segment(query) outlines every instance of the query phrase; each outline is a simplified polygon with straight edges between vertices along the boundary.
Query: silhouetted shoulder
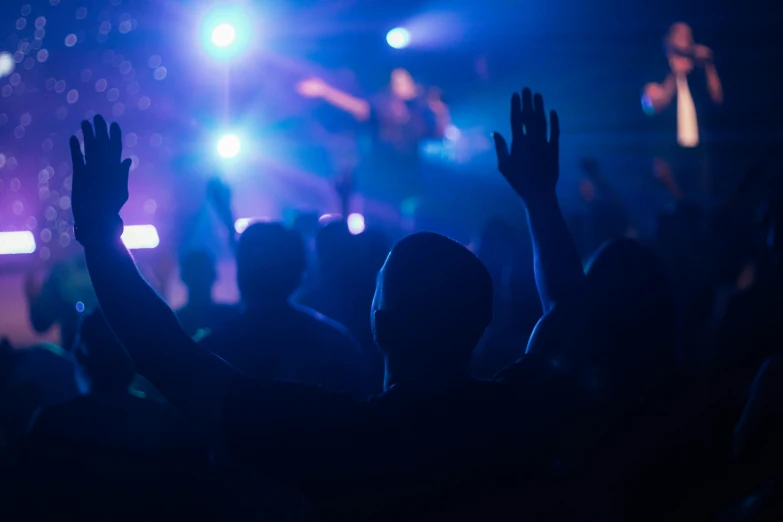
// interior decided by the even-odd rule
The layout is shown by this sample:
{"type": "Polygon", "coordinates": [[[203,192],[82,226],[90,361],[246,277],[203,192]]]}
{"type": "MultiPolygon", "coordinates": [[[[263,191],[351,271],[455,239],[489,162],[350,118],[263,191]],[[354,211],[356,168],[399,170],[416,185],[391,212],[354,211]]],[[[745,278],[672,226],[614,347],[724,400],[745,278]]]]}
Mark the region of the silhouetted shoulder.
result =
{"type": "Polygon", "coordinates": [[[326,342],[353,351],[358,355],[360,352],[360,348],[357,342],[347,328],[341,324],[310,308],[296,304],[291,304],[292,310],[301,318],[303,325],[307,325],[315,333],[326,342]]]}

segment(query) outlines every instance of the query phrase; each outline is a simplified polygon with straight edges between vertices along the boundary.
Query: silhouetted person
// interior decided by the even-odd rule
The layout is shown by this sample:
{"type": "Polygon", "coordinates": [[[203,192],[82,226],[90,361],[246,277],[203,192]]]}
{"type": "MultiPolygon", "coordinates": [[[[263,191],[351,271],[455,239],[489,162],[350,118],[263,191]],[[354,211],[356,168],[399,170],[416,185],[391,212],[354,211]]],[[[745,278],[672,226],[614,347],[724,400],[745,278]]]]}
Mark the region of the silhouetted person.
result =
{"type": "Polygon", "coordinates": [[[304,244],[299,234],[276,223],[256,223],[247,228],[240,237],[237,249],[237,272],[238,284],[246,309],[243,314],[203,340],[202,345],[248,375],[259,378],[278,379],[324,386],[333,391],[349,391],[361,394],[365,391],[363,362],[358,345],[343,326],[309,309],[290,303],[290,297],[300,284],[306,267],[306,256],[304,244]]]}
{"type": "MultiPolygon", "coordinates": [[[[97,292],[114,332],[133,356],[135,367],[208,434],[225,441],[239,459],[301,488],[324,520],[371,520],[492,518],[518,510],[535,511],[551,507],[544,494],[556,474],[559,448],[568,434],[577,433],[569,423],[582,417],[572,410],[586,394],[552,367],[544,345],[502,373],[495,381],[474,381],[469,376],[472,350],[492,319],[492,282],[486,269],[472,253],[452,240],[432,233],[413,234],[395,245],[380,273],[371,316],[374,335],[385,361],[385,393],[365,401],[299,384],[248,379],[188,338],[167,306],[143,280],[119,238],[119,211],[124,201],[122,182],[129,165],[120,162],[121,142],[119,127],[113,123],[110,139],[105,120],[97,116],[94,130],[87,121],[83,124],[88,160],[85,164],[76,137],[71,140],[76,186],[74,214],[97,292]],[[101,195],[113,205],[99,208],[85,203],[101,195]],[[108,178],[117,184],[102,184],[108,178]]],[[[558,132],[554,115],[551,145],[545,138],[546,121],[539,102],[536,117],[544,121],[531,136],[531,157],[518,159],[524,166],[507,175],[533,186],[552,175],[556,181],[558,132]]],[[[244,237],[240,239],[239,284],[246,284],[242,252],[244,237]]],[[[272,263],[253,267],[256,276],[272,263]]],[[[258,288],[274,286],[268,279],[258,288]]]]}
{"type": "Polygon", "coordinates": [[[217,279],[216,261],[210,253],[202,250],[189,252],[183,259],[180,266],[180,278],[187,288],[188,292],[188,302],[177,311],[177,316],[184,330],[191,336],[195,335],[201,331],[205,334],[215,330],[238,316],[240,311],[234,306],[217,303],[212,299],[212,289],[217,279]]]}
{"type": "Polygon", "coordinates": [[[42,515],[91,520],[104,518],[135,519],[141,516],[154,519],[190,503],[205,507],[207,502],[197,496],[198,477],[206,478],[207,454],[198,442],[187,435],[189,431],[173,408],[133,396],[128,389],[135,373],[132,364],[109,328],[100,310],[96,310],[85,319],[81,328],[76,350],[78,377],[86,394],[63,404],[44,409],[36,419],[25,445],[20,464],[22,470],[19,517],[34,519],[42,515]]]}

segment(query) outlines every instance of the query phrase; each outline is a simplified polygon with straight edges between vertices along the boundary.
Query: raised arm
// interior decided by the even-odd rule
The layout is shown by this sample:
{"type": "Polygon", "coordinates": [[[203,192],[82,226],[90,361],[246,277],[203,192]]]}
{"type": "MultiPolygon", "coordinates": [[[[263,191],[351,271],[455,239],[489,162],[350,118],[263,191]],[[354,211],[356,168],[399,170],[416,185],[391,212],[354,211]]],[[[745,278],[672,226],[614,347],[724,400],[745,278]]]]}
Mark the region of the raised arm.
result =
{"type": "Polygon", "coordinates": [[[230,383],[239,374],[225,362],[199,347],[181,328],[173,312],[140,275],[130,254],[121,241],[123,225],[119,212],[129,196],[127,185],[130,160],[121,161],[122,143],[120,128],[115,122],[111,127],[111,136],[104,118],[96,115],[93,128],[88,121],[82,123],[85,155],[81,152],[78,138],[72,137],[70,143],[73,166],[73,185],[72,204],[77,240],[84,246],[88,269],[100,304],[112,330],[127,351],[138,371],[145,377],[178,409],[193,420],[212,437],[217,436],[223,401],[230,383]]]}
{"type": "Polygon", "coordinates": [[[559,206],[555,189],[559,174],[559,120],[556,111],[550,111],[551,135],[547,141],[547,123],[543,99],[540,94],[533,95],[530,89],[525,88],[521,96],[515,92],[511,101],[511,116],[512,142],[510,150],[500,133],[493,133],[500,172],[525,203],[534,250],[534,261],[536,281],[545,314],[563,303],[578,301],[581,297],[584,287],[584,275],[581,261],[559,206]]]}
{"type": "Polygon", "coordinates": [[[297,91],[300,95],[311,98],[320,98],[326,101],[332,105],[353,115],[355,119],[361,122],[367,121],[370,118],[371,112],[370,104],[365,100],[355,97],[328,84],[319,78],[310,78],[300,82],[297,86],[297,91]]]}

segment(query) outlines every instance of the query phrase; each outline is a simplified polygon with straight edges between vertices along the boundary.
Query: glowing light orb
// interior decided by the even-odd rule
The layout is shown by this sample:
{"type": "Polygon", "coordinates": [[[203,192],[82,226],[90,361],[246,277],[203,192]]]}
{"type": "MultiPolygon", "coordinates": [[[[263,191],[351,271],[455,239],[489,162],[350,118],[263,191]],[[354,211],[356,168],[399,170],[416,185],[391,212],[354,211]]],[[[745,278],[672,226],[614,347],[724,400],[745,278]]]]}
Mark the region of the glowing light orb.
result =
{"type": "Polygon", "coordinates": [[[227,134],[219,139],[217,145],[217,153],[223,158],[229,159],[237,156],[241,149],[241,143],[238,137],[233,134],[227,134]]]}
{"type": "Polygon", "coordinates": [[[409,31],[404,28],[398,27],[389,31],[386,36],[386,40],[389,46],[396,49],[401,49],[407,47],[410,41],[410,35],[409,31]]]}
{"type": "Polygon", "coordinates": [[[347,225],[350,233],[354,235],[361,234],[365,229],[365,219],[363,215],[358,213],[353,213],[348,216],[347,221],[347,225]]]}
{"type": "Polygon", "coordinates": [[[211,36],[211,40],[214,45],[218,47],[227,47],[235,41],[236,37],[236,31],[233,25],[226,23],[221,23],[212,30],[211,36]]]}

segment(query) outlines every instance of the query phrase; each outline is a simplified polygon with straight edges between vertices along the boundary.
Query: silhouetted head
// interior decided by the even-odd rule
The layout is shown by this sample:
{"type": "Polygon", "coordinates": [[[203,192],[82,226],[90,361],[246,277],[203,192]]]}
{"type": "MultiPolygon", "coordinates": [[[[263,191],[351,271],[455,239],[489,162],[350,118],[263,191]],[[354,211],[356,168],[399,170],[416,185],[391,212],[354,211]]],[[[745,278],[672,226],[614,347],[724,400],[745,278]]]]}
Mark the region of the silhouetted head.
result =
{"type": "Polygon", "coordinates": [[[486,268],[476,256],[457,242],[435,233],[417,233],[404,238],[393,247],[379,274],[373,305],[372,324],[375,340],[387,361],[387,380],[390,372],[411,375],[426,371],[431,373],[468,371],[472,351],[492,319],[493,293],[491,278],[486,268]]]}
{"type": "Polygon", "coordinates": [[[210,252],[203,250],[194,250],[185,255],[182,259],[180,265],[180,278],[187,288],[191,297],[198,295],[211,295],[211,289],[217,279],[217,275],[216,262],[214,257],[210,252]]]}
{"type": "Polygon", "coordinates": [[[306,252],[303,240],[297,232],[288,229],[279,223],[255,223],[247,228],[240,237],[237,248],[237,274],[239,290],[247,304],[251,306],[261,304],[279,304],[285,302],[300,284],[306,267],[306,252]]]}
{"type": "Polygon", "coordinates": [[[589,326],[593,338],[592,360],[631,375],[673,371],[676,361],[676,328],[674,306],[664,263],[653,252],[632,239],[621,239],[606,244],[595,254],[586,271],[589,301],[589,326]]]}
{"type": "Polygon", "coordinates": [[[131,362],[120,343],[116,339],[100,309],[96,309],[87,316],[82,323],[75,354],[80,372],[79,376],[91,393],[95,394],[112,393],[119,394],[127,392],[135,373],[131,362]]]}
{"type": "Polygon", "coordinates": [[[691,26],[684,22],[675,22],[670,28],[666,40],[668,45],[681,52],[686,52],[690,50],[694,43],[691,26]]]}
{"type": "Polygon", "coordinates": [[[414,98],[418,95],[418,87],[415,83],[410,73],[405,68],[397,68],[392,71],[391,76],[391,88],[393,95],[403,100],[410,100],[414,98]]]}

